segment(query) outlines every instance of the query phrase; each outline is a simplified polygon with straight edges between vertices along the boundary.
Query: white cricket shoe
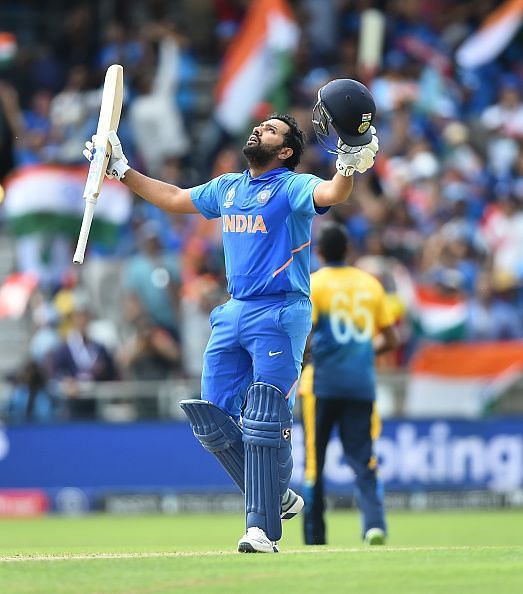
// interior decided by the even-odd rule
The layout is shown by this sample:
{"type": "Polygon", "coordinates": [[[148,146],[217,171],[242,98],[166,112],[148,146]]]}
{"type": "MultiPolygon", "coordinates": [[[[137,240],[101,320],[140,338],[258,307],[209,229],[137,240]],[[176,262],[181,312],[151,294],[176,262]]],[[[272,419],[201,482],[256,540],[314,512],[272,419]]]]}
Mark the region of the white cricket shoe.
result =
{"type": "Polygon", "coordinates": [[[288,488],[282,499],[281,510],[281,520],[285,521],[289,520],[293,518],[299,513],[300,513],[304,506],[304,502],[303,498],[292,490],[288,488]]]}
{"type": "Polygon", "coordinates": [[[252,527],[247,529],[246,534],[238,541],[238,552],[245,553],[278,553],[279,550],[276,542],[270,541],[263,530],[257,527],[252,527]]]}
{"type": "Polygon", "coordinates": [[[384,545],[386,540],[386,536],[384,531],[380,528],[374,527],[376,528],[371,528],[365,533],[364,542],[366,544],[372,546],[380,545],[384,545]]]}

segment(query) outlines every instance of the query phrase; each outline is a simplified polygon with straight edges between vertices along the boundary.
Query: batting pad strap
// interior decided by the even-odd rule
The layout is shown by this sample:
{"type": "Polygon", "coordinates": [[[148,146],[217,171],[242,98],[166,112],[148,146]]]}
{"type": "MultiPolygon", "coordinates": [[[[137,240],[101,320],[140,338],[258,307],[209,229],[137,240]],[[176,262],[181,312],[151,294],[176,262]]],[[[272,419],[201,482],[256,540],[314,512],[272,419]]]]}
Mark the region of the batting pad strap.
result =
{"type": "Polygon", "coordinates": [[[256,526],[264,530],[270,540],[276,541],[281,538],[281,498],[288,488],[292,471],[291,433],[292,417],[283,393],[269,384],[255,383],[248,389],[246,406],[243,418],[243,440],[245,444],[246,469],[245,473],[247,528],[256,526]]]}
{"type": "Polygon", "coordinates": [[[206,450],[213,453],[240,489],[244,492],[244,446],[242,440],[242,431],[235,421],[221,409],[212,403],[202,400],[192,399],[180,401],[180,406],[189,419],[194,435],[206,450]]]}
{"type": "Polygon", "coordinates": [[[277,388],[271,385],[263,383],[253,383],[249,389],[247,395],[247,402],[242,421],[244,443],[249,443],[260,446],[277,448],[284,447],[290,442],[290,433],[292,422],[292,417],[284,394],[277,388]]]}
{"type": "Polygon", "coordinates": [[[282,442],[284,441],[283,434],[286,427],[290,430],[290,423],[282,423],[278,421],[274,422],[263,422],[247,419],[244,416],[243,420],[244,438],[244,442],[260,446],[276,448],[282,447],[282,442]]]}

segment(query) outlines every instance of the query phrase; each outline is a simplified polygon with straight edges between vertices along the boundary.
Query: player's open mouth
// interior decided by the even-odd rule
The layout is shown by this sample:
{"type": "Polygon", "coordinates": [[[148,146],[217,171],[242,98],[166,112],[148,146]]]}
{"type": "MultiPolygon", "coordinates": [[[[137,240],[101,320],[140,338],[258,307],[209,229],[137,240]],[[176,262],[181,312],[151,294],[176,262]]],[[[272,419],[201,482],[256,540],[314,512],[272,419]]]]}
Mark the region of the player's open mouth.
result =
{"type": "Polygon", "coordinates": [[[248,140],[247,142],[248,146],[250,144],[258,144],[259,142],[259,138],[255,135],[251,135],[248,140]]]}

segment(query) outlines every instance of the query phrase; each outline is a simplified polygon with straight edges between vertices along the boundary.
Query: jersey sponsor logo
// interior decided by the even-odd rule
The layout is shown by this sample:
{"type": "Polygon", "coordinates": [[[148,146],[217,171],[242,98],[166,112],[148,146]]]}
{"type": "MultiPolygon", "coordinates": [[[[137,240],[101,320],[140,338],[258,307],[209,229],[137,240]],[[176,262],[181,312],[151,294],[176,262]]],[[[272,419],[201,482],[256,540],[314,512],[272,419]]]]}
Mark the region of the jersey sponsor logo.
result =
{"type": "Polygon", "coordinates": [[[267,233],[266,226],[262,215],[253,215],[233,214],[231,215],[223,215],[222,220],[223,228],[223,232],[248,233],[255,233],[259,232],[263,233],[267,233]]]}
{"type": "Polygon", "coordinates": [[[232,189],[227,192],[224,203],[223,204],[224,208],[228,208],[232,206],[234,202],[235,190],[233,187],[232,189]]]}
{"type": "Polygon", "coordinates": [[[282,435],[283,439],[287,441],[290,440],[291,436],[291,429],[289,428],[285,428],[283,429],[282,430],[282,435]]]}
{"type": "Polygon", "coordinates": [[[271,195],[271,191],[266,189],[258,193],[257,200],[260,204],[266,204],[269,200],[271,195]]]}
{"type": "Polygon", "coordinates": [[[268,352],[269,357],[273,357],[279,355],[283,353],[283,351],[275,351],[273,352],[272,350],[268,352]]]}

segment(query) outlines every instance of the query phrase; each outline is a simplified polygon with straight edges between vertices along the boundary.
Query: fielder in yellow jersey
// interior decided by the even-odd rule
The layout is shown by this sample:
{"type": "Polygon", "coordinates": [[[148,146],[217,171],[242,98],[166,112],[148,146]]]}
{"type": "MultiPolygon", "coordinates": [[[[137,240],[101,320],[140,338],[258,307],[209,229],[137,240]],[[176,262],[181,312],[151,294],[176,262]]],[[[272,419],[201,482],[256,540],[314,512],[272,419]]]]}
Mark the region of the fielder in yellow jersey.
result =
{"type": "Polygon", "coordinates": [[[306,451],[306,481],[304,492],[306,502],[304,526],[306,544],[325,544],[323,469],[326,449],[333,429],[337,426],[346,458],[355,473],[355,495],[362,517],[362,537],[368,544],[383,544],[386,537],[386,525],[383,504],[383,493],[376,475],[376,460],[373,454],[373,442],[379,436],[380,424],[375,408],[375,355],[393,349],[397,343],[393,317],[383,288],[379,281],[366,272],[347,265],[348,239],[344,227],[335,223],[328,223],[320,229],[318,240],[318,252],[324,266],[311,276],[311,291],[313,326],[310,343],[310,352],[313,365],[304,371],[300,388],[302,398],[306,451]]]}

